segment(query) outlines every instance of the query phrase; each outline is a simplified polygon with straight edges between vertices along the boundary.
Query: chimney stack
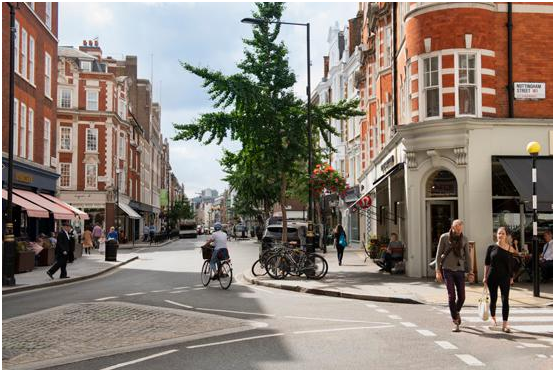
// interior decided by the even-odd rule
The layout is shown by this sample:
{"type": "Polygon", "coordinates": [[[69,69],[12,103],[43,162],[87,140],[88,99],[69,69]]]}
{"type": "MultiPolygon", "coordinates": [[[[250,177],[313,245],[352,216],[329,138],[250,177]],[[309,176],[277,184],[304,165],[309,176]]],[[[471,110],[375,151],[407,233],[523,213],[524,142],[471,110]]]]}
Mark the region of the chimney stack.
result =
{"type": "Polygon", "coordinates": [[[92,46],[93,45],[91,40],[89,40],[88,43],[89,46],[92,46]]]}
{"type": "Polygon", "coordinates": [[[83,40],[83,46],[86,46],[87,45],[87,41],[85,40],[83,40]]]}

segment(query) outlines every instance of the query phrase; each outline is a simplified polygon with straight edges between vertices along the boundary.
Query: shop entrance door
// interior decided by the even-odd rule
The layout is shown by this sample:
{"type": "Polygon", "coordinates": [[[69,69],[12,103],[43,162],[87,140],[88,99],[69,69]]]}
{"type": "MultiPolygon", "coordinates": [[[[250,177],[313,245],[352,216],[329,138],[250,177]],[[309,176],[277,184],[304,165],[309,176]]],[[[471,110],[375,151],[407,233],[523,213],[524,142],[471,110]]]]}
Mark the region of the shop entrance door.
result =
{"type": "MultiPolygon", "coordinates": [[[[457,213],[457,200],[435,200],[427,202],[427,224],[428,236],[427,240],[428,242],[426,263],[431,262],[436,255],[437,248],[440,236],[444,233],[449,231],[453,220],[456,219],[457,213]]],[[[428,276],[435,277],[434,269],[427,268],[428,276]]]]}

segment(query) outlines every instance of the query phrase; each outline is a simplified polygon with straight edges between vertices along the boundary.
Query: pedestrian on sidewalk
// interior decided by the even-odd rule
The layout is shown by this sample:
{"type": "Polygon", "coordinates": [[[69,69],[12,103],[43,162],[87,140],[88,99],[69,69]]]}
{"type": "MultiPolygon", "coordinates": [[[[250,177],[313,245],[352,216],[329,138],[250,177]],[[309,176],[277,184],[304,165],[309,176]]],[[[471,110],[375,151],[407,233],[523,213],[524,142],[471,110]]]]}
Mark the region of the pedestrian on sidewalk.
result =
{"type": "Polygon", "coordinates": [[[514,273],[513,266],[514,262],[513,258],[513,254],[517,253],[509,242],[509,238],[510,234],[507,227],[502,226],[497,229],[497,243],[489,246],[485,258],[484,277],[483,282],[488,288],[490,296],[490,314],[495,327],[497,326],[496,317],[496,305],[499,287],[501,291],[502,309],[503,324],[502,322],[502,331],[506,333],[512,332],[508,326],[509,306],[509,297],[510,287],[513,283],[513,277],[514,273]]]}
{"type": "Polygon", "coordinates": [[[96,249],[99,249],[99,241],[103,234],[102,228],[100,227],[99,223],[96,223],[93,229],[92,234],[93,239],[93,243],[96,249]]]}
{"type": "Polygon", "coordinates": [[[473,281],[472,274],[469,273],[470,267],[469,260],[468,239],[463,234],[463,221],[457,219],[453,221],[449,232],[442,234],[439,240],[436,256],[436,280],[440,283],[445,281],[448,294],[449,307],[452,320],[455,325],[452,331],[458,333],[461,322],[460,312],[465,300],[465,272],[469,274],[469,280],[473,281]]]}
{"type": "Polygon", "coordinates": [[[340,267],[342,265],[342,261],[344,250],[347,245],[347,237],[344,228],[339,223],[334,230],[334,245],[337,251],[337,255],[339,264],[340,267]]]}
{"type": "Polygon", "coordinates": [[[118,241],[118,234],[113,225],[111,228],[110,226],[110,231],[107,236],[107,240],[114,240],[118,241]]]}
{"type": "Polygon", "coordinates": [[[85,253],[90,255],[91,253],[91,248],[93,248],[93,240],[92,233],[90,229],[90,227],[86,227],[82,237],[83,245],[83,247],[85,251],[85,253]]]}
{"type": "Polygon", "coordinates": [[[540,256],[540,265],[542,282],[546,282],[553,277],[553,237],[551,231],[548,230],[544,232],[543,237],[546,242],[543,248],[542,253],[540,256]]]}
{"type": "Polygon", "coordinates": [[[146,224],[145,223],[143,230],[143,240],[141,241],[146,242],[148,240],[149,234],[149,226],[146,224]]]}
{"type": "Polygon", "coordinates": [[[156,234],[156,229],[153,223],[150,226],[149,230],[150,238],[150,245],[154,242],[155,232],[156,234]]]}
{"type": "Polygon", "coordinates": [[[393,250],[404,249],[404,244],[398,240],[398,235],[394,231],[390,236],[390,241],[386,250],[384,254],[384,260],[383,264],[378,260],[378,265],[382,267],[379,271],[385,271],[390,273],[392,272],[393,262],[394,259],[399,258],[393,256],[393,250]]]}
{"type": "Polygon", "coordinates": [[[58,233],[56,246],[55,251],[56,261],[52,267],[47,271],[47,275],[52,279],[54,279],[53,275],[60,269],[61,271],[60,279],[68,278],[66,268],[67,262],[67,258],[69,254],[70,248],[70,239],[69,232],[71,228],[69,222],[62,222],[62,230],[58,233]]]}
{"type": "Polygon", "coordinates": [[[70,240],[69,242],[70,244],[70,248],[67,260],[69,264],[70,263],[73,263],[74,259],[75,261],[75,256],[74,256],[76,240],[75,234],[75,230],[70,226],[69,236],[70,240]]]}

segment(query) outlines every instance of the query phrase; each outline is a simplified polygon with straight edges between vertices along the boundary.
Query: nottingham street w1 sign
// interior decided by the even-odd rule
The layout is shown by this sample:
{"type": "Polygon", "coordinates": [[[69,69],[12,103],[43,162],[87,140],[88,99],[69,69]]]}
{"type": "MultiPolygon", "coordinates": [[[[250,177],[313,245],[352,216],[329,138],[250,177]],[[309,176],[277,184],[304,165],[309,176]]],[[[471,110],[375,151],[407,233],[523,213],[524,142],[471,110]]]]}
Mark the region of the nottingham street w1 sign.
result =
{"type": "Polygon", "coordinates": [[[541,99],[545,99],[545,83],[531,82],[514,82],[514,98],[517,99],[530,100],[541,99]]]}

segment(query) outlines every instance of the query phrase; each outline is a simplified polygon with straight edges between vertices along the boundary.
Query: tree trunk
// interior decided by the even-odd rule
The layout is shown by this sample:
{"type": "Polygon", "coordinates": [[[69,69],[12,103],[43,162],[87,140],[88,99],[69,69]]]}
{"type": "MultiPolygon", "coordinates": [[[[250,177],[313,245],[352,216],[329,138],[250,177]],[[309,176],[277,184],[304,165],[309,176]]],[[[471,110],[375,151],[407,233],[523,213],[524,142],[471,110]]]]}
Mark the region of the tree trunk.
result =
{"type": "Polygon", "coordinates": [[[287,178],[285,174],[282,176],[280,192],[280,205],[282,213],[282,242],[285,243],[287,242],[287,221],[286,202],[286,198],[287,178]]]}

